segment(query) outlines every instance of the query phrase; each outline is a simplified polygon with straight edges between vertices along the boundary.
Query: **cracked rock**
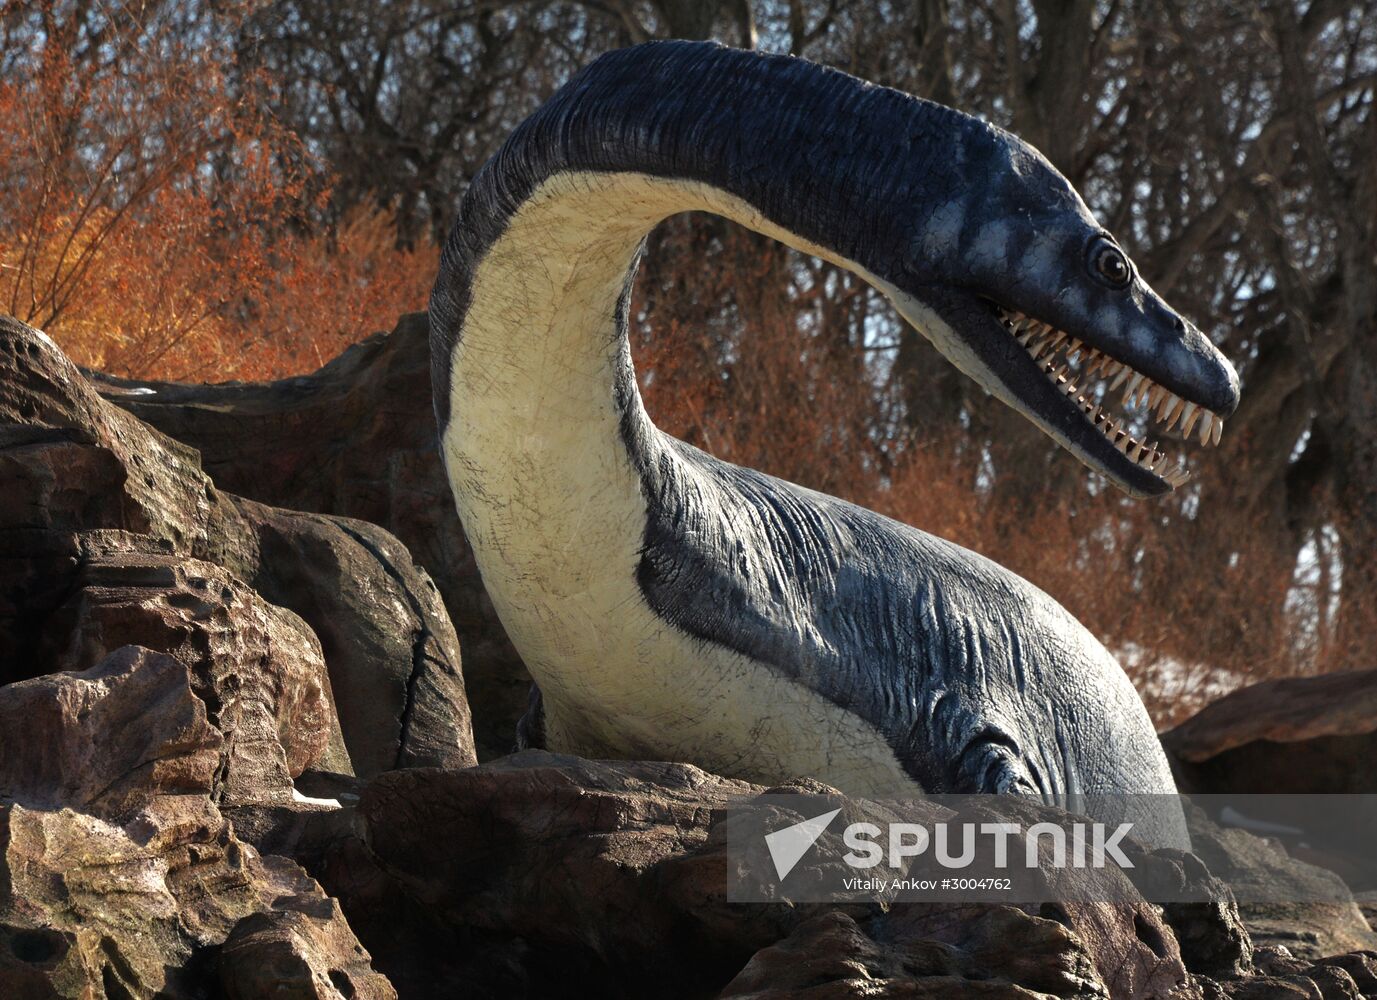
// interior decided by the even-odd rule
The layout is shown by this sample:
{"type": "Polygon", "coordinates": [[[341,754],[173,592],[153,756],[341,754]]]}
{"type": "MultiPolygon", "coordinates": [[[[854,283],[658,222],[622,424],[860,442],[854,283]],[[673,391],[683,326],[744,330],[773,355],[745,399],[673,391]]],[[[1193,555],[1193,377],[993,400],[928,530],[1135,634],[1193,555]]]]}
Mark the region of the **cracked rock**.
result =
{"type": "MultiPolygon", "coordinates": [[[[392,334],[380,334],[352,347],[315,373],[272,382],[204,385],[133,381],[91,372],[92,382],[106,398],[172,437],[198,449],[204,468],[221,488],[265,504],[370,522],[396,538],[427,568],[461,639],[469,700],[474,707],[480,748],[485,759],[511,751],[517,719],[525,709],[530,680],[487,596],[457,515],[438,451],[432,403],[428,322],[423,313],[403,316],[392,334]]],[[[295,605],[290,605],[312,623],[329,651],[331,644],[319,620],[295,605]]],[[[452,766],[453,762],[421,754],[429,763],[452,766]]],[[[426,589],[407,586],[419,598],[426,589]]],[[[255,584],[266,598],[283,603],[255,584]]],[[[437,630],[437,647],[447,648],[437,630]]]]}
{"type": "MultiPolygon", "coordinates": [[[[104,400],[46,336],[13,320],[0,319],[0,577],[0,684],[90,665],[121,644],[138,644],[167,651],[193,668],[203,687],[217,671],[252,694],[250,701],[226,703],[253,718],[252,700],[269,706],[281,726],[287,773],[298,774],[309,757],[324,769],[370,775],[400,765],[466,766],[476,760],[456,636],[434,585],[397,540],[382,529],[348,519],[281,510],[219,492],[202,471],[200,454],[104,400]],[[311,692],[282,674],[311,675],[323,656],[325,669],[311,692]],[[270,667],[269,676],[255,678],[255,664],[270,667]],[[278,705],[289,689],[301,701],[278,705]]],[[[265,735],[246,723],[240,730],[238,774],[270,797],[282,789],[281,762],[263,758],[261,777],[248,774],[258,757],[249,744],[265,735]]]]}

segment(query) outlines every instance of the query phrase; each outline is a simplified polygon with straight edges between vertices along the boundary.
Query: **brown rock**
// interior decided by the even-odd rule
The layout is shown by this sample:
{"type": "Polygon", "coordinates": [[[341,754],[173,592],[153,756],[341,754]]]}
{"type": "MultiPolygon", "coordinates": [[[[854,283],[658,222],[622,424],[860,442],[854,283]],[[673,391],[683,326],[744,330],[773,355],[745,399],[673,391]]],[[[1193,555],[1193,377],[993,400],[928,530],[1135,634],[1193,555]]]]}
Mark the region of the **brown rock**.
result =
{"type": "MultiPolygon", "coordinates": [[[[469,700],[475,706],[480,748],[485,759],[511,751],[516,722],[524,710],[530,680],[488,600],[457,516],[438,452],[431,397],[428,328],[424,313],[402,317],[392,334],[381,334],[353,347],[315,373],[270,383],[205,385],[129,381],[91,372],[89,376],[105,397],[169,435],[198,449],[205,469],[220,487],[273,506],[358,519],[381,526],[399,539],[431,573],[462,641],[469,700]]],[[[319,631],[318,622],[293,605],[319,631]]]]}
{"type": "MultiPolygon", "coordinates": [[[[426,766],[464,767],[475,762],[470,714],[460,665],[459,642],[435,585],[396,538],[371,523],[272,508],[234,497],[232,503],[247,524],[254,547],[250,556],[226,552],[223,559],[266,599],[290,608],[307,620],[318,637],[330,670],[334,701],[354,771],[367,777],[397,767],[426,766]]],[[[321,766],[337,771],[344,769],[324,761],[321,766]]]]}
{"type": "Polygon", "coordinates": [[[1358,888],[1372,886],[1377,875],[1370,848],[1377,831],[1377,808],[1370,793],[1377,790],[1377,774],[1370,765],[1377,756],[1377,669],[1261,682],[1227,695],[1162,737],[1183,788],[1192,793],[1230,795],[1227,804],[1254,820],[1304,832],[1269,841],[1237,829],[1196,836],[1196,849],[1214,873],[1236,886],[1249,929],[1258,941],[1283,943],[1310,957],[1377,946],[1368,924],[1339,878],[1358,888]],[[1259,899],[1327,899],[1333,903],[1248,903],[1249,887],[1259,899]],[[1326,801],[1310,797],[1323,792],[1337,796],[1326,801]]]}
{"type": "Polygon", "coordinates": [[[264,914],[291,927],[308,902],[316,914],[310,950],[302,950],[314,978],[329,981],[333,971],[366,988],[363,996],[394,997],[379,975],[367,972],[368,957],[338,914],[326,915],[330,903],[304,874],[286,859],[264,859],[236,838],[203,797],[202,823],[190,823],[185,801],[164,817],[156,807],[125,828],[72,810],[39,811],[15,804],[0,805],[0,941],[0,979],[7,997],[64,997],[197,998],[207,996],[207,969],[216,949],[251,914],[264,914]]]}
{"type": "Polygon", "coordinates": [[[1004,995],[1042,994],[1131,997],[1195,995],[1169,930],[1149,904],[1071,905],[1038,913],[997,905],[837,905],[780,902],[745,905],[727,901],[726,804],[762,790],[678,764],[588,761],[529,751],[466,771],[412,770],[391,772],[369,781],[356,812],[362,832],[331,847],[320,876],[403,996],[443,996],[431,983],[465,981],[477,993],[559,996],[627,994],[627,984],[653,982],[657,997],[709,995],[734,979],[756,955],[758,969],[732,987],[747,995],[765,987],[773,970],[826,941],[831,951],[817,954],[817,974],[838,969],[835,991],[848,989],[845,970],[864,968],[896,996],[943,995],[951,977],[1003,981],[1004,995]]]}
{"type": "Polygon", "coordinates": [[[993,1000],[1026,1000],[1049,995],[1061,997],[1108,997],[1099,981],[1066,982],[1064,990],[1051,993],[1035,992],[989,974],[966,975],[972,961],[956,948],[927,940],[888,940],[882,944],[869,937],[849,914],[832,910],[801,923],[787,938],[756,953],[719,996],[741,1000],[840,1000],[859,996],[883,998],[989,998],[993,1000]]]}
{"type": "Polygon", "coordinates": [[[1322,995],[1315,984],[1301,977],[1282,978],[1266,976],[1258,976],[1233,982],[1222,984],[1222,995],[1232,1000],[1323,1000],[1322,995]]]}
{"type": "Polygon", "coordinates": [[[131,816],[161,795],[185,796],[200,810],[199,798],[212,796],[229,758],[223,733],[209,722],[205,701],[195,693],[188,667],[168,655],[127,645],[85,671],[53,674],[0,687],[0,796],[36,808],[72,808],[113,819],[131,816]]]}
{"type": "MultiPolygon", "coordinates": [[[[310,764],[327,760],[336,767],[349,765],[331,705],[329,680],[316,637],[294,613],[267,603],[220,567],[193,559],[123,552],[92,557],[81,569],[72,598],[52,615],[49,627],[66,647],[43,659],[59,670],[81,670],[122,646],[140,644],[174,656],[190,669],[193,685],[209,709],[211,722],[226,739],[224,767],[217,780],[216,801],[229,805],[258,801],[291,801],[292,779],[310,764]]],[[[111,720],[116,726],[138,721],[111,720]]]]}
{"type": "Polygon", "coordinates": [[[1127,874],[1148,899],[1171,900],[1162,905],[1162,916],[1176,941],[1184,965],[1191,973],[1213,979],[1233,979],[1252,972],[1253,944],[1229,885],[1211,873],[1202,860],[1193,854],[1171,849],[1148,851],[1130,843],[1126,849],[1135,867],[1127,874]]]}
{"type": "Polygon", "coordinates": [[[1377,791],[1377,774],[1369,764],[1377,755],[1377,669],[1264,681],[1227,694],[1163,736],[1164,745],[1176,760],[1187,791],[1223,793],[1368,793],[1377,791]]]}
{"type": "Polygon", "coordinates": [[[1337,672],[1313,677],[1283,678],[1259,682],[1221,697],[1169,733],[1168,738],[1180,759],[1196,763],[1257,740],[1295,743],[1326,736],[1339,736],[1377,732],[1377,670],[1337,672]]]}
{"type": "MultiPolygon", "coordinates": [[[[205,675],[206,664],[243,680],[251,669],[252,641],[225,659],[213,643],[235,646],[237,631],[272,633],[275,674],[253,689],[267,694],[295,774],[324,749],[314,722],[294,738],[296,724],[319,713],[320,701],[307,693],[298,705],[281,699],[304,690],[282,672],[309,673],[321,655],[301,620],[322,636],[329,685],[338,699],[344,744],[359,761],[325,760],[332,771],[356,767],[364,774],[417,763],[463,766],[475,761],[456,639],[432,584],[397,541],[379,529],[338,518],[279,511],[218,492],[202,472],[198,452],[161,434],[100,397],[46,336],[11,320],[0,319],[0,679],[1,683],[94,663],[101,653],[126,642],[168,649],[205,675]],[[187,581],[212,578],[228,598],[198,592],[187,581]],[[120,636],[109,642],[80,634],[88,625],[120,636]],[[142,627],[162,628],[163,639],[140,639],[142,627]],[[182,583],[163,579],[184,563],[182,583]],[[193,560],[223,568],[218,575],[193,560]]],[[[257,759],[245,742],[240,774],[257,759]]]]}
{"type": "Polygon", "coordinates": [[[1344,883],[1332,872],[1289,856],[1280,845],[1240,829],[1218,827],[1207,820],[1191,819],[1193,848],[1211,872],[1228,883],[1239,900],[1239,910],[1253,942],[1262,945],[1279,945],[1310,959],[1371,948],[1377,945],[1377,939],[1344,883]],[[1302,902],[1306,900],[1329,900],[1333,902],[1302,902]]]}
{"type": "Polygon", "coordinates": [[[1368,952],[1356,952],[1324,958],[1316,962],[1312,968],[1331,967],[1342,969],[1353,981],[1358,990],[1365,996],[1377,996],[1377,953],[1368,952]]]}
{"type": "Polygon", "coordinates": [[[273,908],[240,919],[221,948],[219,959],[220,979],[228,1000],[258,1000],[267,996],[306,1000],[393,1000],[397,995],[387,980],[372,969],[367,952],[358,943],[344,919],[336,901],[324,896],[315,884],[282,858],[264,858],[282,881],[294,883],[297,890],[274,899],[273,908]]]}
{"type": "Polygon", "coordinates": [[[1305,971],[1303,975],[1317,986],[1324,1000],[1362,1000],[1362,995],[1352,976],[1345,970],[1337,966],[1316,964],[1305,971]]]}

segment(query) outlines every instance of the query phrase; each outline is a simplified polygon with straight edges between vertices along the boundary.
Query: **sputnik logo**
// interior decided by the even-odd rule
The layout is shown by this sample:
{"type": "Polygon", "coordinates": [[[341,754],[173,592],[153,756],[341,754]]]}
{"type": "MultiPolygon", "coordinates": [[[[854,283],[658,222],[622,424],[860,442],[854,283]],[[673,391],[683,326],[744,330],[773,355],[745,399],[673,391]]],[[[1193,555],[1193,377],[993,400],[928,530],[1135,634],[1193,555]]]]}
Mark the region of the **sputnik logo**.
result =
{"type": "Polygon", "coordinates": [[[823,833],[834,818],[841,812],[840,808],[828,812],[766,835],[765,840],[780,880],[786,877],[823,833]]]}

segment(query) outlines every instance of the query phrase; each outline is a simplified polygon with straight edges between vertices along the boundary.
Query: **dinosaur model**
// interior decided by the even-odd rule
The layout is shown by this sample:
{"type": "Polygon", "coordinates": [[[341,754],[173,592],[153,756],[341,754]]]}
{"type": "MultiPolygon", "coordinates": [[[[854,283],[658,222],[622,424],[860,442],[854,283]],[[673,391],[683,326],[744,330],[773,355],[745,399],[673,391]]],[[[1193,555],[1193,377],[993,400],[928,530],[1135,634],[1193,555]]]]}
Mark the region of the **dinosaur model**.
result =
{"type": "MultiPolygon", "coordinates": [[[[1055,801],[1083,793],[1174,793],[1175,786],[1146,709],[1118,663],[1092,635],[1044,592],[985,558],[868,510],[714,458],[656,429],[643,409],[629,353],[627,302],[646,234],[665,217],[689,210],[713,212],[861,275],[961,370],[1124,491],[1143,498],[1166,493],[1185,480],[1185,468],[1113,413],[1101,385],[1169,426],[1214,443],[1238,402],[1238,376],[1209,340],[1154,293],[1067,180],[1027,143],[978,119],[811,63],[699,43],[660,42],[603,55],[517,128],[472,182],[447,245],[430,305],[434,390],[444,461],[467,536],[495,608],[539,687],[537,713],[524,721],[531,740],[577,755],[679,760],[767,784],[808,774],[854,794],[1018,791],[1055,801]]],[[[1158,844],[1187,844],[1179,807],[1150,817],[1158,844]]]]}

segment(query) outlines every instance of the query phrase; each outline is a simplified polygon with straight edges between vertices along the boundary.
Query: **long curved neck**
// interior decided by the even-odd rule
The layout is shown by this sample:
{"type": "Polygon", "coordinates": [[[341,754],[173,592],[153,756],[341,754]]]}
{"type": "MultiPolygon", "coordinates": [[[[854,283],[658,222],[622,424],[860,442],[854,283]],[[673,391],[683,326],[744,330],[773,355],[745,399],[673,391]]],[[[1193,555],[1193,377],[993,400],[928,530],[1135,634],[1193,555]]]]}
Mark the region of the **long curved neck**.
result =
{"type": "MultiPolygon", "coordinates": [[[[447,454],[475,459],[497,447],[546,450],[541,442],[554,438],[568,454],[593,454],[594,442],[571,440],[593,435],[620,448],[649,444],[650,424],[641,404],[629,351],[627,312],[630,289],[645,236],[659,221],[681,212],[698,210],[715,213],[805,251],[849,266],[827,248],[812,243],[764,218],[755,208],[738,197],[704,183],[631,172],[562,172],[549,177],[528,197],[471,273],[471,297],[451,353],[448,387],[453,417],[444,431],[447,454]],[[485,441],[488,430],[499,440],[485,441]]],[[[647,455],[633,454],[633,461],[648,461],[647,455]]]]}
{"type": "MultiPolygon", "coordinates": [[[[867,264],[881,282],[899,278],[885,272],[912,260],[910,240],[915,221],[970,195],[959,165],[968,136],[986,127],[960,113],[800,60],[729,49],[711,43],[654,43],[607,54],[583,71],[516,131],[476,177],[462,203],[430,304],[435,401],[442,434],[463,397],[455,394],[450,371],[453,352],[464,332],[481,262],[505,239],[538,192],[575,201],[577,192],[557,189],[562,175],[636,174],[671,182],[674,190],[656,191],[645,205],[633,191],[620,198],[611,193],[587,207],[584,258],[616,248],[629,268],[636,243],[653,222],[676,211],[704,207],[757,219],[786,241],[843,261],[867,264]],[[702,192],[708,191],[731,204],[704,204],[702,192]]],[[[525,249],[551,258],[571,248],[537,240],[525,249]]]]}
{"type": "Polygon", "coordinates": [[[822,256],[833,254],[771,224],[743,200],[705,184],[628,172],[562,172],[547,179],[527,198],[471,272],[471,297],[449,358],[451,417],[441,436],[446,463],[468,536],[488,580],[540,572],[543,600],[576,598],[612,566],[633,567],[645,519],[644,474],[667,454],[641,403],[632,368],[626,318],[630,288],[645,235],[663,218],[687,210],[708,210],[822,256]]]}
{"type": "Polygon", "coordinates": [[[958,195],[943,168],[971,121],[953,112],[803,61],[688,43],[659,43],[604,55],[519,128],[472,183],[445,251],[430,306],[435,399],[446,463],[464,522],[487,581],[500,560],[514,582],[530,571],[564,579],[564,592],[578,592],[599,569],[589,559],[633,562],[639,531],[646,514],[641,473],[662,454],[634,386],[623,313],[642,238],[662,218],[686,210],[709,210],[861,272],[882,287],[892,275],[866,272],[860,260],[880,261],[877,269],[904,266],[914,216],[958,195]],[[914,161],[931,164],[924,192],[911,190],[914,161]],[[517,537],[530,541],[525,553],[513,550],[517,537]]]}

